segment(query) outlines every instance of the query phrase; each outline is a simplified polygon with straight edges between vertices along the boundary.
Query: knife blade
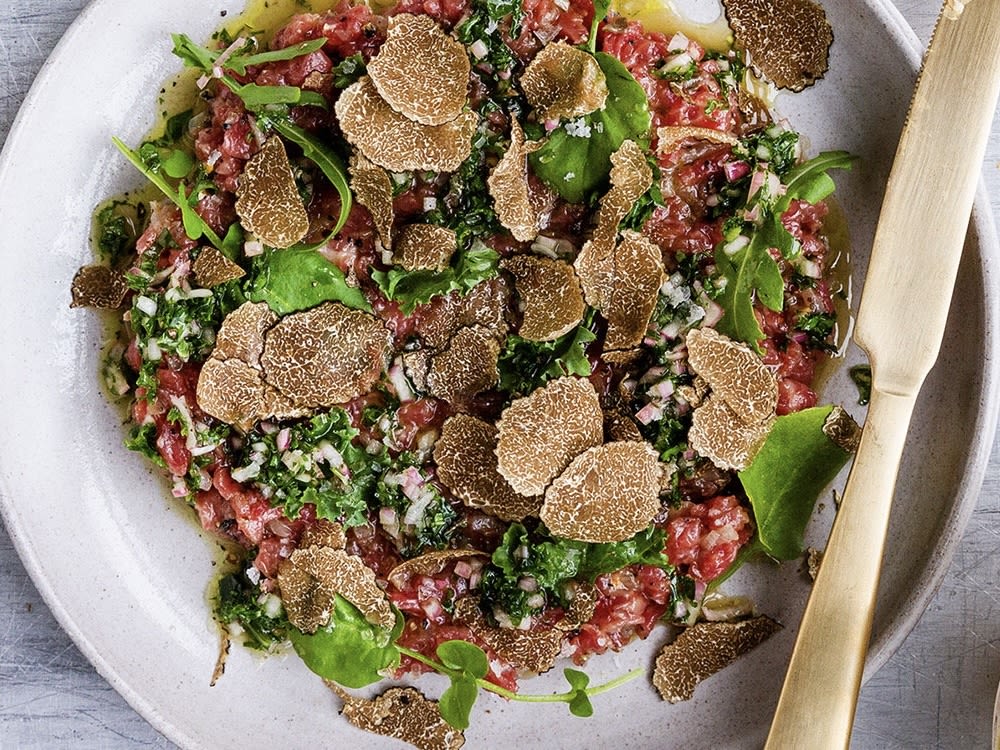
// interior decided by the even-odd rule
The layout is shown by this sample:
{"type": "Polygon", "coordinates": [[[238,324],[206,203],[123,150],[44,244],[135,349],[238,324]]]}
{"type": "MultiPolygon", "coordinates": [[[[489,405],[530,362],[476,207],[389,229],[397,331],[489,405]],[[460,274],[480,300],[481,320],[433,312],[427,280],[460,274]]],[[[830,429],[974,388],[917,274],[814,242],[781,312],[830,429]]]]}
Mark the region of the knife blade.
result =
{"type": "Polygon", "coordinates": [[[867,649],[895,481],[912,412],[921,387],[939,353],[968,222],[1000,88],[1000,0],[946,0],[923,63],[886,188],[855,328],[855,341],[867,352],[872,368],[872,394],[862,437],[820,569],[807,605],[766,745],[767,750],[848,748],[867,649]]]}

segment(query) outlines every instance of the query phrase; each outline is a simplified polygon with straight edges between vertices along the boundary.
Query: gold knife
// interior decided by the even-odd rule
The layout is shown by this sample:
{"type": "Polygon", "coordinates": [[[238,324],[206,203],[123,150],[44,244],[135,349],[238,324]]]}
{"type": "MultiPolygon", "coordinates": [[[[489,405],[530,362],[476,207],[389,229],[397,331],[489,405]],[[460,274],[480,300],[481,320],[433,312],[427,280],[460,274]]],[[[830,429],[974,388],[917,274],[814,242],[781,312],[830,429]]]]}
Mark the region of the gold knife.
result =
{"type": "Polygon", "coordinates": [[[939,352],[971,209],[1000,88],[1000,0],[946,0],[927,51],[887,185],[857,319],[854,339],[869,354],[873,377],[871,401],[860,444],[820,569],[805,611],[766,746],[767,750],[817,750],[848,747],[870,634],[873,611],[893,492],[906,434],[918,393],[939,352]]]}

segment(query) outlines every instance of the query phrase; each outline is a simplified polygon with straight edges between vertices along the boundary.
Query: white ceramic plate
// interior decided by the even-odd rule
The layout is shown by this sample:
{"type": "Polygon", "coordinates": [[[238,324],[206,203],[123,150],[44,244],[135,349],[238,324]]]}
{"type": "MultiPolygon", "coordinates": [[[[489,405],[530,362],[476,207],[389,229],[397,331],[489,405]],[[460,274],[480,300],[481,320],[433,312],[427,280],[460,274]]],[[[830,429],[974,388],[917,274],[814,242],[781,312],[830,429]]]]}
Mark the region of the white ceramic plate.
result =
{"type": "MultiPolygon", "coordinates": [[[[360,749],[393,745],[357,731],[337,716],[335,698],[293,657],[262,661],[235,647],[222,682],[208,687],[218,645],[207,596],[219,550],[169,498],[164,484],[123,447],[120,414],[105,402],[96,384],[102,328],[96,314],[68,308],[70,277],[89,258],[90,213],[97,201],[140,183],[110,144],[112,133],[136,143],[152,123],[160,83],[179,66],[170,54],[169,31],[183,31],[204,39],[218,22],[220,11],[239,13],[242,0],[147,0],[139,13],[133,0],[97,0],[81,15],[47,63],[11,132],[0,166],[0,222],[5,238],[0,296],[0,403],[0,489],[5,523],[31,575],[61,624],[110,683],[159,730],[185,748],[322,747],[342,741],[360,749]]],[[[998,254],[986,204],[978,203],[946,342],[916,415],[897,494],[868,670],[881,666],[913,625],[937,585],[973,506],[995,424],[997,283],[990,275],[998,254]]],[[[782,633],[701,687],[692,702],[664,705],[643,681],[595,700],[596,716],[589,720],[574,719],[562,706],[522,706],[483,697],[467,735],[469,747],[526,747],[542,741],[550,748],[699,746],[724,748],[761,746],[808,589],[794,562],[780,569],[762,566],[744,570],[730,587],[754,594],[762,610],[788,625],[782,633]]],[[[779,108],[807,135],[810,151],[843,147],[862,157],[859,168],[839,180],[855,249],[855,289],[859,288],[887,172],[918,65],[916,38],[885,0],[841,0],[825,3],[836,35],[830,74],[803,96],[781,98],[779,108]]],[[[662,634],[621,654],[593,659],[588,669],[596,682],[648,662],[662,634]]],[[[824,398],[852,406],[857,395],[842,368],[827,384],[824,398]]],[[[821,546],[834,511],[827,500],[810,532],[810,542],[821,546]]],[[[555,689],[561,679],[556,674],[528,684],[531,691],[555,689]]],[[[420,682],[431,693],[441,686],[431,678],[420,682]]]]}

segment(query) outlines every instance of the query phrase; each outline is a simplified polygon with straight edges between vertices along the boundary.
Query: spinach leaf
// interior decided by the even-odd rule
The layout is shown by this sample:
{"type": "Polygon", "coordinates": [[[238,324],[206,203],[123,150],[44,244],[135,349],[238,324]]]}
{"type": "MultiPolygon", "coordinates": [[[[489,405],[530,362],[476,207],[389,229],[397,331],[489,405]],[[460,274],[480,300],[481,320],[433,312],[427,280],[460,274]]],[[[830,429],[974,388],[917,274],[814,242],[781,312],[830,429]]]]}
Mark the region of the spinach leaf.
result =
{"type": "Polygon", "coordinates": [[[324,678],[351,688],[361,688],[381,680],[398,665],[400,656],[395,644],[403,628],[403,616],[397,612],[396,623],[392,630],[386,630],[368,622],[355,606],[337,594],[329,625],[308,635],[295,628],[289,628],[288,635],[296,652],[310,670],[324,678]]]}
{"type": "Polygon", "coordinates": [[[829,439],[823,431],[823,424],[834,408],[827,404],[777,418],[764,444],[749,466],[738,475],[751,504],[757,525],[758,543],[767,554],[779,560],[793,559],[802,553],[804,532],[819,493],[836,475],[850,457],[849,453],[829,439]]]}
{"type": "Polygon", "coordinates": [[[606,183],[611,168],[610,157],[625,140],[634,140],[644,148],[648,146],[651,120],[646,94],[625,66],[616,57],[600,52],[594,55],[606,78],[609,92],[604,108],[555,129],[541,148],[529,156],[533,172],[572,204],[582,202],[606,183]]]}
{"type": "Polygon", "coordinates": [[[499,254],[480,242],[467,249],[458,250],[452,260],[451,266],[442,271],[424,270],[407,271],[395,266],[387,271],[373,270],[371,276],[385,296],[389,299],[400,302],[400,308],[404,314],[411,314],[419,304],[428,303],[433,297],[446,295],[456,291],[466,294],[479,284],[498,275],[499,254]]]}
{"type": "Polygon", "coordinates": [[[280,250],[269,249],[252,261],[249,281],[246,285],[246,295],[250,301],[267,303],[276,314],[283,315],[311,308],[328,301],[337,301],[350,308],[371,311],[370,306],[360,289],[348,284],[342,271],[313,248],[300,246],[280,250]]]}

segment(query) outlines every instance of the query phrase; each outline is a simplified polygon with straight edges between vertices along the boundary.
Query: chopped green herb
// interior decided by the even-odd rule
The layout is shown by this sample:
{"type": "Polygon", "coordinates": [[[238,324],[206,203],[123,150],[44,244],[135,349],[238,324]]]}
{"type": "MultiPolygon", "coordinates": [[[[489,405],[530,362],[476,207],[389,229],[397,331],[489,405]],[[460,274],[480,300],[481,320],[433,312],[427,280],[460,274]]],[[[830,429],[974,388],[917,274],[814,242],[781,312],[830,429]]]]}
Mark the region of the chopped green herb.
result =
{"type": "Polygon", "coordinates": [[[515,335],[509,335],[499,358],[498,367],[500,375],[499,388],[514,396],[522,396],[530,393],[552,379],[570,375],[585,377],[590,375],[592,370],[590,362],[586,355],[587,346],[597,338],[594,329],[596,324],[594,311],[590,308],[580,325],[552,342],[537,342],[527,340],[515,335]]]}
{"type": "Polygon", "coordinates": [[[851,367],[849,373],[851,378],[858,390],[858,405],[864,405],[868,404],[871,398],[872,382],[872,371],[870,365],[856,365],[851,367]]]}
{"type": "Polygon", "coordinates": [[[264,593],[248,579],[245,572],[228,574],[219,580],[215,606],[216,619],[225,626],[234,623],[239,625],[243,632],[243,642],[245,646],[260,650],[270,650],[285,640],[288,635],[296,630],[289,625],[279,599],[275,594],[264,593]]]}

